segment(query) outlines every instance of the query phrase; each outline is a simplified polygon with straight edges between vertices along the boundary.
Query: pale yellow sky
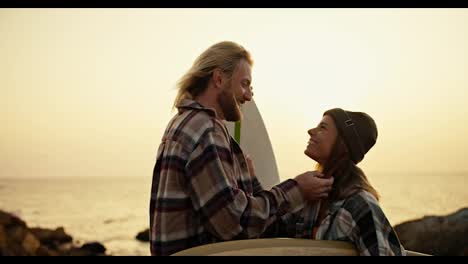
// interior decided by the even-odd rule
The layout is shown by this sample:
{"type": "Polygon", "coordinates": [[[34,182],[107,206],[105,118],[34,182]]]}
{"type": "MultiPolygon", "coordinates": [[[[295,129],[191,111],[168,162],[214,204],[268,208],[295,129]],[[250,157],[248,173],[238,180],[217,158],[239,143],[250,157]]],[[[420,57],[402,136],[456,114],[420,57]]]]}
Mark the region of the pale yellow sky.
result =
{"type": "Polygon", "coordinates": [[[136,176],[147,177],[151,175],[157,148],[167,122],[173,113],[171,107],[175,94],[175,83],[202,51],[218,41],[231,40],[244,45],[254,56],[253,81],[256,101],[270,135],[281,177],[285,179],[312,168],[315,164],[302,154],[308,140],[307,129],[316,125],[325,110],[334,107],[367,112],[376,120],[379,130],[378,142],[360,165],[369,172],[408,171],[437,171],[444,172],[467,171],[468,99],[468,9],[161,9],[1,9],[0,14],[0,119],[2,123],[0,134],[0,177],[15,177],[136,176]]]}

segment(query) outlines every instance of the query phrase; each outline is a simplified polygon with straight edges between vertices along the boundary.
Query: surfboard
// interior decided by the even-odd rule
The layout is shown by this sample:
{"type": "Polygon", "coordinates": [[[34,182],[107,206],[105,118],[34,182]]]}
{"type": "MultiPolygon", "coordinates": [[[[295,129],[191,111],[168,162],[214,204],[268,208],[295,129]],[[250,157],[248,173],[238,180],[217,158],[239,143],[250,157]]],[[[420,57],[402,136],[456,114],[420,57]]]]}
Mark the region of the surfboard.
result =
{"type": "MultiPolygon", "coordinates": [[[[251,239],[228,241],[203,245],[191,248],[174,253],[173,256],[357,256],[360,254],[352,243],[343,241],[318,240],[294,238],[266,238],[264,239],[251,239]]],[[[430,256],[430,255],[413,251],[406,250],[407,256],[430,256]]]]}
{"type": "Polygon", "coordinates": [[[258,108],[253,98],[252,101],[244,103],[241,108],[243,115],[243,120],[240,122],[225,122],[230,134],[240,145],[244,153],[249,155],[253,161],[257,177],[264,188],[269,189],[280,182],[280,178],[274,153],[268,133],[258,108]]]}
{"type": "Polygon", "coordinates": [[[265,239],[253,239],[229,241],[204,245],[187,249],[173,254],[175,256],[221,256],[225,255],[238,256],[294,256],[318,256],[322,255],[329,256],[356,256],[359,254],[351,243],[340,241],[331,241],[290,238],[267,238],[265,239]]]}

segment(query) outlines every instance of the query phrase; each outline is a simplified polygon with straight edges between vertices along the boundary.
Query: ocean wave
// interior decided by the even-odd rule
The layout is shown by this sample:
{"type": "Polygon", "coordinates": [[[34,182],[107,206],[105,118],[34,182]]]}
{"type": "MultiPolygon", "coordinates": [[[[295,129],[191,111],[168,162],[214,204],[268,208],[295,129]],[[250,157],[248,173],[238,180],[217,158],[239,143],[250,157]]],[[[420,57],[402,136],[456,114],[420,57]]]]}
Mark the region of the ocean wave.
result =
{"type": "Polygon", "coordinates": [[[130,220],[130,217],[125,217],[121,218],[114,218],[116,219],[110,218],[103,221],[104,224],[109,224],[117,222],[122,223],[122,222],[126,222],[130,220]]]}

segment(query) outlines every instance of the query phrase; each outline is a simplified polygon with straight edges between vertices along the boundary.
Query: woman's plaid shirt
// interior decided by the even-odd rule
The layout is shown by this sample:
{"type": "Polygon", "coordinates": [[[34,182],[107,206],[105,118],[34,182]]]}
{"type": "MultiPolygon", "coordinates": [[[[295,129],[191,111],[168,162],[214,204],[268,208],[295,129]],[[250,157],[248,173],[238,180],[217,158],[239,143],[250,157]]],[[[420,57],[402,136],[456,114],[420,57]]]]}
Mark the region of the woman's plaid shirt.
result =
{"type": "Polygon", "coordinates": [[[313,227],[316,222],[320,206],[320,202],[316,202],[312,204],[308,204],[304,209],[297,213],[284,215],[281,222],[287,226],[280,229],[287,234],[282,234],[290,237],[315,239],[322,240],[335,240],[352,242],[356,247],[360,255],[406,255],[406,252],[400,242],[396,233],[389,222],[374,196],[365,191],[361,191],[345,199],[332,203],[325,217],[320,224],[314,236],[313,227]]]}

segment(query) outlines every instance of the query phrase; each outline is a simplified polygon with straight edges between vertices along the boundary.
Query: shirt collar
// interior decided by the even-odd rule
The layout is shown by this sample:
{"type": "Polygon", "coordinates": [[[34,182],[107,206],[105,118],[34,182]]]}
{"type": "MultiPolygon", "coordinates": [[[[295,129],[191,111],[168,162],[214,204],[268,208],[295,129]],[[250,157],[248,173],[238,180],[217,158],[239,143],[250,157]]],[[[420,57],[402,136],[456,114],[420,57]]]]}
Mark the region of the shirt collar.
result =
{"type": "Polygon", "coordinates": [[[192,99],[183,99],[177,106],[179,113],[181,113],[187,110],[201,110],[206,112],[212,116],[215,117],[217,117],[216,111],[212,108],[207,108],[202,105],[198,102],[192,99]]]}

